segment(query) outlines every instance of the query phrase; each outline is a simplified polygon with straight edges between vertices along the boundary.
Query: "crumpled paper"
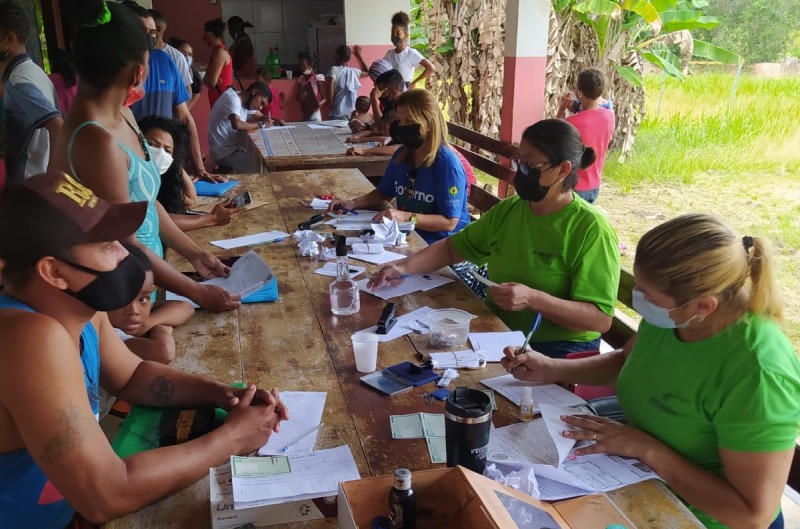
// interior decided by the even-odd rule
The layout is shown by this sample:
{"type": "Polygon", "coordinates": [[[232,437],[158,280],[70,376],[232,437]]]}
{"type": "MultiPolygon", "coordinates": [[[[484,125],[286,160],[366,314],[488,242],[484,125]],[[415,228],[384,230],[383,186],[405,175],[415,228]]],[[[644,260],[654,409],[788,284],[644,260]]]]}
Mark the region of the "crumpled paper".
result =
{"type": "Polygon", "coordinates": [[[532,467],[516,464],[504,464],[493,462],[484,469],[484,475],[493,480],[536,498],[540,495],[538,487],[538,483],[532,467]]]}
{"type": "Polygon", "coordinates": [[[396,219],[389,220],[391,219],[383,218],[381,223],[371,223],[371,229],[372,233],[363,234],[361,237],[363,241],[368,243],[395,244],[400,232],[398,223],[396,219]]]}
{"type": "Polygon", "coordinates": [[[320,253],[319,243],[325,240],[321,235],[311,230],[296,230],[293,235],[294,240],[298,242],[298,246],[301,256],[312,257],[317,257],[320,253]]]}
{"type": "Polygon", "coordinates": [[[322,246],[322,250],[321,254],[320,259],[327,260],[332,260],[336,259],[336,252],[335,248],[329,248],[325,246],[322,246]]]}

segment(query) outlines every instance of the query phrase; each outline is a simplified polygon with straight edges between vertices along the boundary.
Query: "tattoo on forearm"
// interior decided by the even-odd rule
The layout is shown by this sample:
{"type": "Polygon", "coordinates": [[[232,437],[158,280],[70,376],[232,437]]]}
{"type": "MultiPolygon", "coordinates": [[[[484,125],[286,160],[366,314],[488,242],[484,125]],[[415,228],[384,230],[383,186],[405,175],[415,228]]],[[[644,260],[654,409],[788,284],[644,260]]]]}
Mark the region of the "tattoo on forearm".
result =
{"type": "Polygon", "coordinates": [[[70,402],[66,409],[59,409],[57,412],[58,416],[57,420],[58,428],[54,435],[45,444],[42,456],[43,461],[51,463],[67,455],[74,450],[81,444],[85,437],[85,433],[81,427],[86,418],[81,412],[79,407],[70,402]]]}
{"type": "Polygon", "coordinates": [[[174,393],[174,386],[173,382],[163,376],[156,376],[150,384],[150,390],[157,403],[161,405],[166,405],[172,400],[174,393]]]}

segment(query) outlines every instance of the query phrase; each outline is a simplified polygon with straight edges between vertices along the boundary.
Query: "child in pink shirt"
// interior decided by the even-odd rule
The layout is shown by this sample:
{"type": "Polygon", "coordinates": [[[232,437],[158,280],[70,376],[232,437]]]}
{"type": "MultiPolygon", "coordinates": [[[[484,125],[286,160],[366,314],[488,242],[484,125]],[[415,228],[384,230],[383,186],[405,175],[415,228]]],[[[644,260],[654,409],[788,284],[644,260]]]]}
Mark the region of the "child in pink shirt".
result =
{"type": "MultiPolygon", "coordinates": [[[[596,162],[585,169],[578,169],[579,180],[575,188],[576,193],[589,203],[594,203],[597,198],[602,180],[602,171],[609,143],[612,137],[615,125],[615,115],[613,111],[600,105],[606,101],[602,98],[605,82],[603,74],[599,69],[589,68],[581,71],[578,78],[576,92],[580,103],[581,111],[566,117],[567,121],[574,125],[580,133],[585,146],[594,149],[596,156],[596,162]]],[[[571,94],[564,94],[558,116],[562,116],[572,100],[571,94]]]]}

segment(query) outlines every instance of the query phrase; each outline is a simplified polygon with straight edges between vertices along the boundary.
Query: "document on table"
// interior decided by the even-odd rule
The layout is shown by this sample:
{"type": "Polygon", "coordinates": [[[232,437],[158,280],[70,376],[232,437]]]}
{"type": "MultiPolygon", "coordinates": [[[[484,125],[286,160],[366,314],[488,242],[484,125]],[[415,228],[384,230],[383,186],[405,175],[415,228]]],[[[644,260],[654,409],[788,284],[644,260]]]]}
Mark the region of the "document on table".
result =
{"type": "Polygon", "coordinates": [[[314,197],[310,203],[310,208],[317,210],[327,210],[332,200],[325,200],[314,197]]]}
{"type": "Polygon", "coordinates": [[[443,463],[447,463],[446,450],[446,441],[445,437],[428,437],[426,440],[428,447],[429,455],[433,464],[443,463]]]}
{"type": "Polygon", "coordinates": [[[435,369],[476,369],[486,362],[482,353],[471,350],[461,350],[463,351],[443,352],[436,352],[430,353],[430,357],[436,364],[435,369]]]}
{"type": "Polygon", "coordinates": [[[300,497],[336,496],[340,482],[361,479],[349,446],[344,445],[336,448],[289,456],[291,469],[290,473],[261,477],[242,477],[232,476],[232,485],[235,508],[256,506],[287,502],[300,497]],[[238,505],[245,502],[249,505],[238,505]]]}
{"type": "Polygon", "coordinates": [[[328,214],[333,218],[324,224],[331,225],[346,224],[351,222],[356,223],[372,223],[372,219],[380,212],[372,210],[359,209],[352,213],[341,213],[343,214],[334,213],[328,214]]]}
{"type": "Polygon", "coordinates": [[[525,340],[525,335],[520,331],[509,331],[507,332],[492,332],[470,333],[469,337],[473,350],[480,350],[485,356],[487,362],[500,362],[505,356],[502,350],[506,347],[512,347],[519,348],[525,340]]]}
{"type": "Polygon", "coordinates": [[[279,394],[282,401],[291,414],[291,420],[282,422],[280,431],[271,435],[265,445],[257,451],[259,455],[291,455],[312,452],[316,441],[318,431],[308,435],[285,453],[280,449],[293,442],[321,423],[327,392],[308,392],[284,391],[279,394]]]}
{"type": "MultiPolygon", "coordinates": [[[[387,342],[413,332],[417,332],[420,334],[426,334],[428,329],[426,321],[429,313],[434,309],[426,306],[397,317],[397,323],[391,328],[387,334],[377,334],[380,343],[387,342]]],[[[361,333],[368,333],[375,334],[377,330],[377,326],[373,326],[358,332],[361,333]]]]}
{"type": "Polygon", "coordinates": [[[453,282],[455,280],[436,274],[424,274],[426,275],[412,276],[407,278],[400,283],[394,286],[388,286],[377,289],[371,289],[367,288],[368,278],[357,282],[360,290],[385,300],[403,296],[420,291],[426,292],[440,286],[453,282]]]}
{"type": "Polygon", "coordinates": [[[404,415],[394,415],[390,416],[390,423],[393,439],[411,439],[433,437],[445,437],[445,419],[443,414],[417,413],[404,415]]]}
{"type": "MultiPolygon", "coordinates": [[[[231,267],[229,276],[225,278],[219,277],[204,281],[200,284],[217,286],[230,293],[238,295],[243,298],[259,290],[269,281],[273,278],[273,272],[267,263],[254,251],[250,250],[235,262],[231,267]]],[[[186,301],[198,309],[198,305],[187,298],[167,291],[166,300],[186,301]]]]}
{"type": "Polygon", "coordinates": [[[385,251],[379,254],[359,254],[353,253],[349,254],[349,257],[374,264],[380,265],[406,258],[406,255],[389,251],[385,251]]]}
{"type": "Polygon", "coordinates": [[[232,249],[244,246],[252,246],[272,242],[280,241],[289,237],[289,234],[281,231],[268,231],[225,240],[212,241],[211,244],[223,249],[232,249]]]}
{"type": "Polygon", "coordinates": [[[558,464],[558,455],[557,448],[543,420],[537,419],[532,421],[515,424],[501,428],[497,428],[491,432],[489,441],[487,459],[505,464],[509,463],[528,464],[534,463],[554,466],[558,464]]]}
{"type": "MultiPolygon", "coordinates": [[[[337,277],[337,263],[333,262],[329,262],[318,268],[313,272],[316,274],[332,277],[337,277]]],[[[352,265],[348,267],[351,278],[355,277],[366,271],[366,268],[352,265]]]]}
{"type": "Polygon", "coordinates": [[[532,388],[532,394],[534,402],[534,413],[539,413],[539,404],[543,403],[566,406],[572,406],[586,404],[586,401],[573,393],[555,384],[535,384],[518,380],[510,374],[488,379],[482,380],[481,383],[501,394],[515,404],[519,405],[524,387],[528,386],[532,388]]]}
{"type": "MultiPolygon", "coordinates": [[[[566,430],[579,430],[581,429],[572,427],[563,422],[560,417],[563,415],[577,415],[582,414],[578,410],[565,406],[554,405],[540,402],[539,407],[541,411],[542,418],[550,435],[554,442],[558,453],[558,466],[561,466],[561,464],[575,446],[577,441],[574,439],[563,437],[562,432],[566,430]]],[[[584,445],[591,443],[582,443],[584,445]]]]}

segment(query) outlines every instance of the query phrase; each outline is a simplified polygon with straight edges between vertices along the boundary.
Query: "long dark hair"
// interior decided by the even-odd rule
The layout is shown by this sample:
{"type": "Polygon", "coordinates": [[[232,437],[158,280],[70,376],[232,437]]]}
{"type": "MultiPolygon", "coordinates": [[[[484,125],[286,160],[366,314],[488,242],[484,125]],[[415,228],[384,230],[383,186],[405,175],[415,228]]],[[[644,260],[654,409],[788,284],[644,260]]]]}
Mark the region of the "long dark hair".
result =
{"type": "Polygon", "coordinates": [[[67,87],[75,86],[77,79],[72,65],[69,56],[65,50],[57,48],[53,50],[49,53],[51,72],[61,75],[67,87]]]}
{"type": "Polygon", "coordinates": [[[190,135],[188,127],[180,121],[159,116],[152,115],[144,118],[139,122],[139,126],[145,136],[152,129],[159,129],[168,133],[173,139],[173,163],[161,177],[161,183],[157,199],[168,213],[185,213],[184,198],[186,192],[182,173],[182,169],[190,162],[190,135]]]}
{"type": "Polygon", "coordinates": [[[584,145],[579,131],[570,123],[561,119],[544,119],[530,126],[523,132],[522,139],[540,151],[545,155],[552,164],[560,164],[565,161],[570,161],[572,166],[570,174],[563,180],[562,189],[565,192],[574,188],[578,181],[577,169],[586,169],[596,161],[595,150],[584,145]]]}
{"type": "Polygon", "coordinates": [[[75,67],[83,82],[101,89],[109,88],[123,69],[132,64],[145,64],[150,46],[150,39],[139,17],[129,8],[115,2],[104,2],[100,0],[62,0],[60,5],[64,20],[76,26],[73,36],[72,52],[75,67]],[[110,17],[104,17],[107,8],[110,17]]]}

